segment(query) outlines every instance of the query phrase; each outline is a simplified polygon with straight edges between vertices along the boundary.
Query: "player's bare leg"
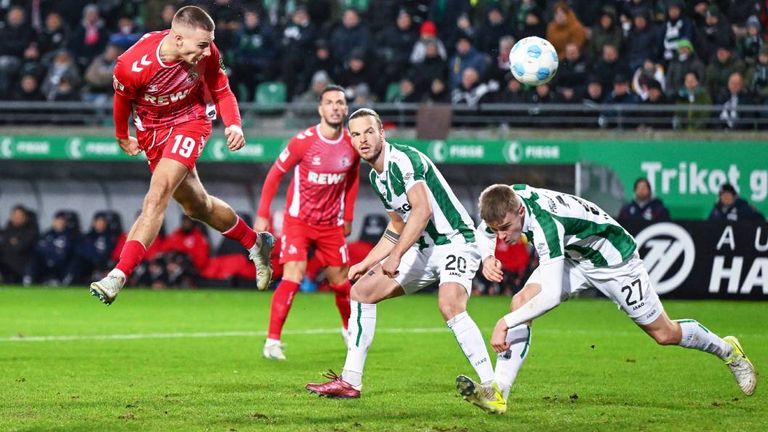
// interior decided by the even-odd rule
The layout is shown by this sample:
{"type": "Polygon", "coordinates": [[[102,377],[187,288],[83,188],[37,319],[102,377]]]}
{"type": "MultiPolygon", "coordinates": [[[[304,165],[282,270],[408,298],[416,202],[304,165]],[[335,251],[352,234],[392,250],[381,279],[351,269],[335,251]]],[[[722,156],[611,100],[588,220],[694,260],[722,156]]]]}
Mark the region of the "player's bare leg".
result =
{"type": "Polygon", "coordinates": [[[97,297],[104,303],[109,305],[113,302],[133,270],[141,261],[147,248],[158,235],[163,222],[168,204],[174,192],[188,174],[188,169],[181,163],[171,159],[161,159],[152,174],[149,189],[145,196],[141,212],[128,234],[126,242],[121,252],[120,259],[116,267],[104,278],[91,284],[90,289],[91,294],[97,297]]]}
{"type": "Polygon", "coordinates": [[[335,302],[340,314],[342,322],[342,335],[345,345],[348,345],[348,323],[351,312],[350,301],[351,284],[347,277],[349,269],[345,264],[344,266],[330,266],[326,267],[325,272],[326,277],[335,296],[335,302]]]}
{"type": "Polygon", "coordinates": [[[376,304],[383,300],[400,296],[406,294],[401,286],[393,279],[385,275],[381,269],[381,265],[376,265],[355,283],[351,290],[351,313],[349,321],[349,345],[342,375],[328,374],[329,382],[316,384],[309,384],[305,387],[311,392],[322,396],[342,398],[353,398],[360,397],[360,391],[362,387],[362,377],[365,360],[374,336],[376,320],[376,304]]]}
{"type": "Polygon", "coordinates": [[[286,319],[292,305],[293,298],[298,291],[300,284],[306,273],[307,261],[287,261],[283,267],[283,277],[273,295],[271,300],[269,331],[263,349],[263,356],[268,359],[275,360],[286,360],[283,344],[281,342],[281,333],[286,319]]]}
{"type": "Polygon", "coordinates": [[[484,339],[477,325],[467,312],[466,308],[469,296],[465,287],[455,282],[448,282],[440,285],[438,292],[438,305],[442,315],[455,337],[462,351],[480,378],[480,385],[464,386],[472,381],[463,375],[457,377],[457,388],[465,399],[491,412],[502,414],[506,411],[506,404],[498,387],[494,382],[494,372],[484,339]]]}
{"type": "Polygon", "coordinates": [[[687,348],[695,349],[713,354],[722,359],[732,372],[742,392],[748,395],[753,394],[757,381],[757,376],[753,365],[744,352],[738,340],[732,336],[721,338],[696,321],[691,319],[675,320],[670,320],[666,312],[662,311],[661,316],[649,324],[639,326],[660,345],[677,345],[687,348]]]}
{"type": "Polygon", "coordinates": [[[256,264],[257,278],[257,288],[263,290],[267,288],[271,280],[272,272],[270,256],[274,241],[272,235],[266,232],[256,233],[240,218],[230,206],[220,199],[208,194],[201,182],[194,167],[174,192],[173,197],[182,207],[186,215],[192,218],[203,222],[220,232],[226,237],[239,242],[250,252],[250,259],[256,264]]]}
{"type": "MultiPolygon", "coordinates": [[[[495,369],[495,376],[494,380],[499,386],[502,392],[504,399],[508,399],[508,395],[521,367],[525,360],[530,349],[531,333],[531,321],[510,329],[506,333],[506,341],[509,345],[508,349],[498,354],[495,369]]],[[[515,311],[542,290],[540,284],[536,283],[528,283],[512,298],[510,310],[515,311]]]]}

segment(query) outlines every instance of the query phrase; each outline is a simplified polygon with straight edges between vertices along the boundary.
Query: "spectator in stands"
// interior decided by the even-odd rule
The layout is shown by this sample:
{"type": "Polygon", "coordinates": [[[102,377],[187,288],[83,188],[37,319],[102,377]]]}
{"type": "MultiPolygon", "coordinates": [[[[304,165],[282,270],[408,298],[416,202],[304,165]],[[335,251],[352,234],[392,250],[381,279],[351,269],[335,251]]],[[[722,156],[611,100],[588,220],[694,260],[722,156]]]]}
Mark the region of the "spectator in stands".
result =
{"type": "Polygon", "coordinates": [[[56,12],[50,12],[45,19],[44,27],[41,30],[37,39],[40,52],[44,59],[50,58],[46,54],[54,55],[53,53],[66,48],[69,42],[70,31],[60,14],[56,12]]]}
{"type": "Polygon", "coordinates": [[[471,4],[470,0],[442,0],[438,1],[432,1],[429,9],[428,20],[434,23],[439,34],[440,39],[449,44],[457,40],[457,35],[459,32],[457,25],[458,20],[461,15],[468,16],[471,12],[471,4]]]}
{"type": "Polygon", "coordinates": [[[705,67],[703,63],[696,54],[692,44],[688,39],[677,40],[677,55],[673,60],[669,62],[666,74],[666,89],[669,94],[678,94],[684,84],[685,76],[690,72],[695,73],[700,79],[705,77],[705,67]]]}
{"type": "Polygon", "coordinates": [[[0,280],[4,283],[21,283],[27,264],[32,260],[38,233],[37,223],[33,215],[22,205],[16,205],[11,210],[9,219],[4,229],[0,231],[0,280]]]}
{"type": "Polygon", "coordinates": [[[19,6],[13,6],[9,10],[5,18],[5,22],[0,31],[0,97],[7,98],[15,83],[20,70],[25,49],[35,40],[35,35],[33,30],[27,22],[25,12],[23,8],[19,6]]]}
{"type": "Polygon", "coordinates": [[[113,78],[114,68],[118,57],[122,51],[117,45],[109,44],[103,54],[97,56],[87,68],[85,74],[85,93],[84,101],[98,101],[105,102],[112,93],[113,89],[113,78]]]}
{"type": "Polygon", "coordinates": [[[550,41],[557,51],[559,58],[563,58],[565,54],[565,46],[570,42],[575,43],[582,50],[587,40],[587,31],[566,2],[560,1],[554,5],[554,15],[553,20],[549,22],[547,26],[546,39],[550,41]]]}
{"type": "Polygon", "coordinates": [[[749,69],[746,82],[750,90],[758,99],[764,103],[768,98],[768,46],[763,46],[760,51],[757,57],[757,62],[753,67],[749,69]]]}
{"type": "Polygon", "coordinates": [[[635,181],[633,186],[634,194],[633,200],[622,207],[618,216],[617,220],[621,223],[629,221],[647,221],[652,222],[667,221],[671,218],[668,210],[660,199],[653,195],[650,183],[646,177],[640,177],[635,181]]]}
{"type": "Polygon", "coordinates": [[[625,76],[629,73],[626,64],[621,61],[617,47],[611,44],[603,45],[603,53],[601,58],[594,66],[593,73],[599,77],[604,88],[610,88],[616,76],[621,75],[625,76]]]}
{"type": "MultiPolygon", "coordinates": [[[[348,58],[338,80],[339,84],[354,91],[354,87],[361,85],[369,86],[374,80],[374,75],[376,72],[367,64],[365,52],[359,48],[348,54],[348,58]]],[[[353,99],[357,96],[353,95],[349,99],[353,99]]],[[[370,91],[370,86],[367,90],[370,91]]]]}
{"type": "Polygon", "coordinates": [[[294,98],[294,102],[312,104],[312,109],[306,113],[309,114],[316,115],[316,105],[320,98],[324,89],[333,83],[325,70],[318,70],[312,78],[310,88],[299,96],[294,98]]]}
{"type": "Polygon", "coordinates": [[[62,93],[66,97],[70,92],[66,89],[78,89],[81,82],[81,78],[77,66],[69,52],[62,50],[57,53],[47,75],[43,81],[41,87],[43,93],[47,100],[51,101],[61,99],[62,93]],[[64,86],[61,85],[62,81],[66,83],[64,86]]]}
{"type": "MultiPolygon", "coordinates": [[[[377,79],[375,86],[379,92],[387,89],[388,84],[400,81],[406,75],[410,62],[410,56],[417,39],[417,35],[410,15],[405,9],[401,9],[398,14],[394,25],[390,25],[375,37],[376,42],[373,47],[376,61],[377,79]]],[[[383,94],[378,94],[383,100],[383,94]]]]}
{"type": "MultiPolygon", "coordinates": [[[[315,43],[313,55],[307,62],[299,79],[298,89],[305,92],[311,87],[312,81],[318,72],[324,72],[328,78],[330,84],[334,81],[340,72],[340,68],[336,61],[332,56],[327,41],[323,39],[318,39],[315,43]]],[[[316,102],[319,99],[313,99],[312,102],[316,102]]]]}
{"type": "Polygon", "coordinates": [[[469,68],[473,68],[477,72],[478,76],[482,76],[485,72],[489,62],[486,56],[475,49],[472,44],[472,41],[469,35],[463,33],[458,36],[456,44],[456,52],[449,62],[449,80],[451,91],[459,87],[463,78],[463,71],[469,68]]]}
{"type": "Polygon", "coordinates": [[[14,100],[30,102],[37,102],[46,100],[40,90],[38,80],[33,74],[27,74],[22,76],[19,86],[12,95],[12,99],[14,100]]]}
{"type": "Polygon", "coordinates": [[[615,47],[619,50],[622,45],[622,30],[617,21],[616,11],[614,7],[610,6],[604,6],[600,14],[598,22],[591,28],[590,37],[587,47],[587,52],[588,58],[595,60],[602,56],[602,47],[606,45],[611,45],[615,47]]]}
{"type": "MultiPolygon", "coordinates": [[[[605,100],[605,104],[612,105],[618,104],[623,105],[634,105],[639,102],[639,98],[630,90],[628,77],[624,73],[620,73],[615,76],[613,83],[613,90],[605,100]]],[[[624,107],[620,109],[611,107],[607,107],[601,114],[605,121],[605,125],[609,127],[617,127],[620,129],[629,127],[633,127],[637,124],[635,118],[636,112],[630,108],[624,107]]]]}
{"type": "Polygon", "coordinates": [[[282,55],[281,76],[286,85],[288,99],[291,100],[294,94],[298,91],[297,86],[298,79],[303,72],[306,65],[307,53],[311,52],[316,38],[316,30],[314,25],[310,22],[306,7],[298,6],[291,16],[291,20],[285,28],[283,32],[282,43],[282,55]]]}
{"type": "Polygon", "coordinates": [[[452,91],[452,96],[451,101],[453,105],[462,105],[473,108],[478,106],[482,99],[498,89],[498,87],[494,88],[488,84],[481,81],[479,72],[474,67],[467,67],[463,72],[460,85],[452,91]]]}
{"type": "Polygon", "coordinates": [[[681,0],[669,0],[667,3],[667,18],[662,29],[663,35],[662,39],[663,59],[668,62],[672,60],[675,56],[675,51],[677,50],[678,42],[684,39],[689,41],[693,40],[694,32],[694,28],[692,23],[689,18],[683,15],[683,10],[684,2],[681,0]]]}
{"type": "Polygon", "coordinates": [[[385,102],[400,103],[417,103],[421,102],[422,98],[421,94],[417,93],[414,83],[408,78],[402,78],[398,84],[398,91],[388,100],[385,102]]]}
{"type": "Polygon", "coordinates": [[[716,100],[725,98],[728,91],[727,85],[731,75],[736,71],[743,76],[746,68],[744,62],[733,54],[733,49],[729,46],[725,45],[717,47],[716,56],[706,69],[706,83],[712,96],[716,100]]]}
{"type": "Polygon", "coordinates": [[[534,0],[522,0],[519,7],[515,12],[515,17],[516,23],[514,26],[514,35],[518,40],[526,37],[535,36],[545,38],[547,31],[547,24],[543,18],[541,10],[534,0]]]}
{"type": "Polygon", "coordinates": [[[632,15],[632,27],[627,37],[624,41],[627,61],[630,71],[634,71],[641,67],[644,62],[649,59],[653,61],[657,61],[659,57],[659,48],[660,44],[659,35],[659,31],[655,24],[648,21],[648,10],[644,8],[637,8],[632,15]]]}
{"type": "Polygon", "coordinates": [[[571,87],[563,86],[559,86],[556,90],[553,102],[563,104],[573,104],[581,102],[581,94],[575,88],[571,87]]]}
{"type": "Polygon", "coordinates": [[[135,22],[133,17],[129,16],[124,16],[119,18],[118,23],[118,32],[110,34],[109,43],[118,47],[123,51],[125,51],[137,42],[144,33],[140,27],[135,22]]]}
{"type": "Polygon", "coordinates": [[[78,253],[79,257],[78,282],[102,279],[111,268],[111,256],[117,242],[120,233],[110,231],[109,224],[106,214],[102,213],[96,213],[93,218],[90,231],[82,237],[78,253]]]}
{"type": "Polygon", "coordinates": [[[468,35],[474,43],[476,35],[476,31],[474,27],[467,14],[461,14],[457,19],[455,31],[452,39],[446,39],[447,46],[455,48],[456,47],[456,43],[458,39],[461,35],[468,35]]]}
{"type": "Polygon", "coordinates": [[[424,57],[422,61],[413,65],[408,75],[414,83],[417,92],[423,94],[429,92],[433,82],[436,80],[446,81],[448,74],[448,67],[445,59],[440,56],[440,46],[437,39],[427,39],[423,41],[424,51],[424,57]]]}
{"type": "MultiPolygon", "coordinates": [[[[208,238],[201,227],[199,223],[185,215],[182,215],[180,227],[167,236],[163,244],[163,253],[178,252],[187,256],[190,260],[197,274],[201,274],[207,265],[210,257],[210,250],[208,238]]],[[[178,264],[178,260],[170,259],[174,261],[178,264]]]]}
{"type": "Polygon", "coordinates": [[[706,88],[700,84],[700,79],[696,72],[690,71],[685,76],[684,86],[679,91],[677,98],[678,105],[688,105],[688,111],[678,112],[676,120],[679,128],[687,130],[701,130],[707,128],[712,113],[706,111],[696,110],[695,107],[708,106],[712,104],[712,100],[706,88]]]}
{"type": "Polygon", "coordinates": [[[497,58],[501,53],[499,50],[499,41],[504,37],[510,35],[510,31],[509,26],[506,22],[502,13],[500,6],[496,4],[491,4],[487,9],[486,18],[483,23],[478,29],[475,38],[478,50],[493,58],[497,58]]]}
{"type": "Polygon", "coordinates": [[[80,68],[85,69],[98,54],[102,53],[108,42],[109,37],[99,13],[98,7],[93,4],[89,4],[83,10],[83,18],[81,22],[75,30],[69,44],[69,49],[72,51],[75,62],[80,68]]]}
{"type": "MultiPolygon", "coordinates": [[[[502,88],[490,97],[493,103],[510,104],[518,104],[525,103],[528,99],[527,93],[524,90],[522,84],[511,76],[509,72],[501,82],[502,88]]],[[[510,113],[510,115],[515,115],[514,113],[510,113]]]]}
{"type": "Polygon", "coordinates": [[[35,282],[43,282],[55,285],[68,285],[73,281],[76,262],[76,251],[80,233],[73,227],[68,227],[68,216],[66,212],[59,211],[54,216],[51,228],[41,235],[36,245],[34,257],[30,261],[24,277],[24,284],[28,285],[35,282]]]}
{"type": "Polygon", "coordinates": [[[565,49],[565,57],[559,64],[557,73],[555,77],[555,83],[558,88],[563,87],[571,88],[581,92],[586,91],[586,84],[589,67],[577,44],[573,43],[567,43],[565,49]]]}
{"type": "Polygon", "coordinates": [[[49,62],[45,62],[41,57],[40,51],[36,42],[32,42],[25,50],[23,55],[21,67],[19,71],[19,76],[28,75],[32,75],[39,80],[43,78],[47,71],[47,66],[49,62]]]}
{"type": "Polygon", "coordinates": [[[740,58],[743,59],[748,66],[754,66],[757,62],[757,58],[761,50],[765,45],[765,41],[763,37],[760,21],[756,16],[751,16],[747,21],[747,34],[742,38],[738,39],[737,52],[740,58]]]}
{"type": "Polygon", "coordinates": [[[739,196],[734,186],[729,183],[725,183],[720,188],[718,200],[715,204],[709,216],[709,221],[726,221],[730,222],[745,221],[765,222],[765,217],[746,201],[739,196]]]}
{"type": "Polygon", "coordinates": [[[754,129],[757,115],[754,109],[747,109],[742,107],[745,105],[756,105],[757,101],[755,97],[744,88],[742,75],[738,72],[733,72],[728,79],[727,88],[727,93],[723,94],[715,103],[724,105],[719,115],[721,122],[721,127],[728,129],[754,129]]]}
{"type": "Polygon", "coordinates": [[[638,117],[638,125],[643,128],[658,129],[667,129],[672,126],[673,112],[663,108],[670,102],[664,92],[662,86],[658,81],[652,79],[646,86],[647,98],[639,103],[640,105],[649,109],[648,111],[642,111],[638,117]]]}
{"type": "Polygon", "coordinates": [[[258,84],[265,81],[269,81],[274,78],[274,67],[278,53],[278,41],[271,25],[263,20],[259,12],[254,9],[249,9],[244,12],[243,24],[235,34],[235,45],[230,63],[233,69],[231,87],[237,90],[242,86],[247,97],[241,98],[246,101],[253,100],[258,84]]]}
{"type": "Polygon", "coordinates": [[[716,53],[718,47],[728,46],[729,47],[734,46],[735,39],[731,27],[727,21],[720,13],[718,6],[713,4],[709,6],[705,16],[704,25],[696,29],[696,43],[697,51],[701,58],[707,62],[711,62],[716,53]]]}
{"type": "Polygon", "coordinates": [[[654,63],[652,59],[647,59],[634,73],[631,88],[639,97],[643,101],[648,100],[648,87],[651,82],[654,81],[658,82],[661,87],[662,91],[664,91],[666,81],[663,67],[659,64],[654,63]]]}
{"type": "Polygon", "coordinates": [[[430,21],[425,21],[420,28],[420,35],[414,46],[410,56],[410,62],[415,65],[421,63],[426,59],[428,46],[432,44],[436,45],[438,55],[443,61],[447,61],[448,58],[447,51],[443,43],[437,36],[437,29],[434,23],[430,21]]]}
{"type": "Polygon", "coordinates": [[[366,24],[362,22],[359,13],[356,9],[350,8],[344,11],[341,23],[332,33],[329,41],[332,55],[340,61],[344,62],[349,60],[351,52],[356,50],[361,51],[367,55],[369,51],[371,43],[371,36],[366,24]]]}
{"type": "Polygon", "coordinates": [[[515,40],[513,36],[505,35],[498,40],[498,47],[495,51],[497,52],[492,63],[487,71],[486,76],[489,80],[495,81],[498,85],[503,86],[506,77],[509,73],[510,69],[510,65],[509,54],[512,47],[514,46],[515,40]]]}
{"type": "Polygon", "coordinates": [[[431,82],[427,95],[426,100],[433,103],[451,103],[451,94],[449,90],[445,80],[437,78],[431,82]]]}

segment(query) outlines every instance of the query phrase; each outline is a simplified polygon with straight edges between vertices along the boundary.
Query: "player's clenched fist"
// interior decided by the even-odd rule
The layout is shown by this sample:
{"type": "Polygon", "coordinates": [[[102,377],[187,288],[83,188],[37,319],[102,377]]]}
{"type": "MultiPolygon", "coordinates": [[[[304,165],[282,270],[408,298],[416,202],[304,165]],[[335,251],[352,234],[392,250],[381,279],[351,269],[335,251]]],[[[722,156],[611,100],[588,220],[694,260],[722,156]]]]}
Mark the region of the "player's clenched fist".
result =
{"type": "Polygon", "coordinates": [[[122,150],[127,154],[131,156],[135,156],[139,154],[141,150],[135,137],[130,136],[127,138],[118,138],[117,141],[122,150]]]}
{"type": "Polygon", "coordinates": [[[245,143],[244,135],[242,130],[239,126],[235,125],[231,125],[226,127],[224,133],[227,140],[227,145],[230,151],[236,151],[244,147],[245,143]]]}

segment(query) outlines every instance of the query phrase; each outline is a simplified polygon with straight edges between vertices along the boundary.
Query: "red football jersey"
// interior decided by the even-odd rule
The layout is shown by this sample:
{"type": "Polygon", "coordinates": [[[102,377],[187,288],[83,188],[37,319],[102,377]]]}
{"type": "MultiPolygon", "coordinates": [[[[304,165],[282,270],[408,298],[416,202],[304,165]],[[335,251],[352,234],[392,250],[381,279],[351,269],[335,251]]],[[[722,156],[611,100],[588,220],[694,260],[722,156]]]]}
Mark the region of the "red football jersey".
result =
{"type": "MultiPolygon", "coordinates": [[[[287,192],[286,214],[312,225],[325,225],[338,226],[343,224],[345,219],[351,220],[352,209],[344,206],[353,205],[355,196],[347,196],[348,190],[350,194],[356,194],[359,181],[359,157],[351,142],[351,138],[346,128],[340,137],[333,141],[323,137],[320,133],[318,125],[301,132],[292,138],[275,163],[275,167],[283,173],[293,170],[293,175],[287,192]]],[[[259,211],[260,215],[269,214],[269,205],[272,197],[263,196],[259,211]]]]}
{"type": "Polygon", "coordinates": [[[133,100],[134,120],[137,129],[142,130],[173,126],[194,120],[214,118],[215,114],[215,106],[206,95],[204,81],[210,92],[218,92],[228,88],[228,79],[222,68],[219,51],[214,43],[210,44],[211,55],[202,59],[195,65],[180,61],[170,64],[163,63],[160,58],[160,43],[170,30],[146,33],[135,45],[118,57],[114,72],[113,86],[117,94],[133,100]]]}

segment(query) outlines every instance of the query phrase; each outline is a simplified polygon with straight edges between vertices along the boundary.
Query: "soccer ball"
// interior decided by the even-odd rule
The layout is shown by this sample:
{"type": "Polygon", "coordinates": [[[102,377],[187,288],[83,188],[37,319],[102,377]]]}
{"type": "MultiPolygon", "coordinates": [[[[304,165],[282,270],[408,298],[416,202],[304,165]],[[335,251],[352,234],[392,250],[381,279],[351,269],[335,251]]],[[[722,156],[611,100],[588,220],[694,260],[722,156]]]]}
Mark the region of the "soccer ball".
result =
{"type": "Polygon", "coordinates": [[[521,39],[513,46],[509,54],[510,68],[514,78],[526,85],[535,86],[545,84],[553,78],[557,70],[558,64],[558,58],[556,50],[550,42],[539,37],[532,36],[521,39]]]}

